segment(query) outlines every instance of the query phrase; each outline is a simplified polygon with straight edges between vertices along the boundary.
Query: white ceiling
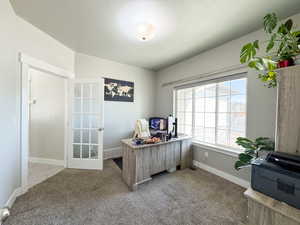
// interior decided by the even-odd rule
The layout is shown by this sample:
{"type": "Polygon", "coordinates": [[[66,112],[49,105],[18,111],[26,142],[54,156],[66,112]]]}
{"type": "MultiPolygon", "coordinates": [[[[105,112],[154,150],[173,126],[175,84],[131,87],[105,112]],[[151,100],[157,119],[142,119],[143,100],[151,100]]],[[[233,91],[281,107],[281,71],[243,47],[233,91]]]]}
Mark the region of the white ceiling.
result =
{"type": "Polygon", "coordinates": [[[78,52],[150,69],[157,70],[216,46],[255,30],[261,27],[263,16],[269,12],[276,12],[282,18],[295,14],[300,11],[300,0],[10,0],[17,14],[23,18],[71,48],[78,52]],[[147,42],[141,42],[136,37],[137,23],[147,22],[153,24],[156,28],[155,38],[147,42]]]}

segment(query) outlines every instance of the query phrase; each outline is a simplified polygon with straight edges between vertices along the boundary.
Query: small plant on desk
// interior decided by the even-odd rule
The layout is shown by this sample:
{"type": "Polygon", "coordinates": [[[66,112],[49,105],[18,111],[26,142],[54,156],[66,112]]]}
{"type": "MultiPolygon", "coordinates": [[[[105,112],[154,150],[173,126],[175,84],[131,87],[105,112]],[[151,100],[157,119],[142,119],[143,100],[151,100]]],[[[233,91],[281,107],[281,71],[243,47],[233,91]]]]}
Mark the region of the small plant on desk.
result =
{"type": "Polygon", "coordinates": [[[275,147],[275,145],[274,141],[269,138],[265,137],[260,137],[255,139],[254,141],[247,138],[241,137],[236,138],[236,143],[240,146],[244,148],[244,152],[239,154],[238,159],[235,163],[236,164],[234,166],[236,170],[239,170],[245,167],[249,167],[251,165],[252,161],[260,157],[260,152],[267,151],[274,151],[275,147]]]}

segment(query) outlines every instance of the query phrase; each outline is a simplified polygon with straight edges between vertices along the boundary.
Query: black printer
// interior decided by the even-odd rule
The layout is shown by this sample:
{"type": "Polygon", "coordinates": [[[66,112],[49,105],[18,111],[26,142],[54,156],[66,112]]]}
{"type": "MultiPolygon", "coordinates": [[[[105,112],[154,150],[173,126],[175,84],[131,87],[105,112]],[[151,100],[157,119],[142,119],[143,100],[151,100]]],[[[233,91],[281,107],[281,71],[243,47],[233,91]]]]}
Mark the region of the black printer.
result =
{"type": "Polygon", "coordinates": [[[252,164],[251,185],[252,189],[262,193],[271,197],[275,199],[286,203],[296,208],[300,209],[300,156],[292,155],[284,153],[277,152],[269,153],[265,159],[259,159],[255,160],[252,164]]]}

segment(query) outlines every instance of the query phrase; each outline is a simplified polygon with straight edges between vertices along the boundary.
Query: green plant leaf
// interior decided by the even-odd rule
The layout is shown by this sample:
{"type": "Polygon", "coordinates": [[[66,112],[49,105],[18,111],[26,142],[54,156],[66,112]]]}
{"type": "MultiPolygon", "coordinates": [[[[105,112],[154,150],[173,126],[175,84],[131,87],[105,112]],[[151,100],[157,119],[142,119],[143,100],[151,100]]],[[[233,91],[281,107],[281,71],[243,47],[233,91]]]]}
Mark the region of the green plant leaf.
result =
{"type": "Polygon", "coordinates": [[[244,153],[250,155],[254,157],[255,155],[255,150],[253,149],[245,149],[244,153]]]}
{"type": "Polygon", "coordinates": [[[237,144],[242,147],[246,149],[254,149],[256,148],[253,141],[249,139],[242,137],[238,137],[236,140],[236,144],[237,144]]]}
{"type": "Polygon", "coordinates": [[[283,50],[285,48],[286,44],[285,42],[281,42],[278,49],[277,54],[277,55],[281,55],[280,54],[283,50]]]}
{"type": "Polygon", "coordinates": [[[275,40],[277,36],[276,32],[275,34],[272,35],[270,40],[267,46],[266,51],[267,52],[268,52],[273,48],[275,44],[275,40]]]}
{"type": "Polygon", "coordinates": [[[295,37],[300,37],[300,30],[298,31],[291,32],[293,33],[291,34],[295,37]]]}
{"type": "Polygon", "coordinates": [[[284,25],[285,25],[285,26],[288,31],[292,31],[291,30],[293,26],[293,22],[292,19],[290,19],[286,21],[284,25]]]}
{"type": "Polygon", "coordinates": [[[257,40],[252,43],[248,43],[242,47],[240,55],[240,61],[241,63],[245,63],[251,60],[256,54],[256,49],[260,49],[259,48],[258,40],[257,40]]]}
{"type": "Polygon", "coordinates": [[[269,151],[274,151],[275,147],[275,143],[272,139],[265,137],[260,137],[255,140],[255,141],[260,148],[260,150],[269,151]]]}
{"type": "Polygon", "coordinates": [[[300,45],[300,30],[298,31],[296,31],[292,32],[293,37],[297,39],[297,45],[300,45]]]}
{"type": "Polygon", "coordinates": [[[236,142],[244,142],[253,143],[253,141],[245,137],[238,137],[236,140],[236,142]]]}
{"type": "Polygon", "coordinates": [[[259,79],[266,84],[264,85],[267,86],[269,88],[273,88],[277,86],[277,81],[276,77],[277,73],[274,71],[269,71],[258,75],[259,79]]]}
{"type": "Polygon", "coordinates": [[[239,170],[243,167],[249,165],[249,163],[245,163],[241,161],[239,161],[239,160],[235,162],[234,167],[236,170],[239,170]]]}
{"type": "Polygon", "coordinates": [[[267,52],[268,52],[273,48],[275,44],[273,40],[270,40],[270,41],[267,46],[266,51],[267,52]]]}
{"type": "Polygon", "coordinates": [[[253,45],[255,49],[259,49],[259,41],[257,40],[256,39],[253,43],[253,45]]]}
{"type": "Polygon", "coordinates": [[[267,43],[266,48],[266,54],[274,50],[271,56],[261,57],[257,57],[256,55],[259,48],[259,43],[258,39],[253,42],[248,43],[242,47],[240,54],[240,63],[248,63],[248,66],[261,72],[258,76],[261,81],[269,88],[277,87],[277,75],[276,71],[277,67],[277,62],[283,60],[289,59],[294,57],[300,54],[300,48],[299,50],[300,40],[300,30],[293,31],[293,20],[289,19],[283,24],[279,24],[278,18],[275,13],[268,13],[264,18],[263,22],[266,33],[270,34],[270,38],[267,43]]]}
{"type": "Polygon", "coordinates": [[[272,32],[275,28],[277,25],[278,19],[275,13],[269,13],[271,14],[267,14],[264,18],[264,30],[268,33],[272,33],[272,32]]]}
{"type": "Polygon", "coordinates": [[[257,70],[264,70],[263,62],[262,62],[261,58],[256,57],[256,58],[251,59],[249,63],[248,64],[249,67],[252,68],[256,69],[257,70]]]}
{"type": "Polygon", "coordinates": [[[283,35],[286,35],[288,32],[288,30],[286,26],[284,25],[286,24],[281,24],[279,27],[277,32],[283,35]]]}
{"type": "MultiPolygon", "coordinates": [[[[237,171],[238,170],[246,166],[250,165],[252,161],[258,157],[259,157],[259,151],[263,150],[268,151],[274,151],[275,144],[273,140],[267,137],[259,137],[254,140],[249,139],[244,137],[239,137],[236,139],[236,143],[241,146],[245,148],[244,152],[240,154],[239,155],[238,160],[235,162],[234,167],[237,171]]],[[[267,84],[270,85],[272,84],[267,84]]]]}
{"type": "Polygon", "coordinates": [[[253,158],[251,155],[243,153],[239,154],[239,160],[245,163],[250,163],[253,158]]]}
{"type": "Polygon", "coordinates": [[[277,67],[277,62],[274,61],[268,58],[262,58],[263,63],[264,67],[268,69],[270,71],[275,70],[277,67]]]}
{"type": "Polygon", "coordinates": [[[240,62],[243,63],[247,62],[251,57],[252,53],[252,43],[247,43],[249,44],[244,45],[241,50],[240,57],[240,62]]]}
{"type": "Polygon", "coordinates": [[[271,139],[267,137],[259,137],[255,139],[255,142],[263,142],[271,139]]]}

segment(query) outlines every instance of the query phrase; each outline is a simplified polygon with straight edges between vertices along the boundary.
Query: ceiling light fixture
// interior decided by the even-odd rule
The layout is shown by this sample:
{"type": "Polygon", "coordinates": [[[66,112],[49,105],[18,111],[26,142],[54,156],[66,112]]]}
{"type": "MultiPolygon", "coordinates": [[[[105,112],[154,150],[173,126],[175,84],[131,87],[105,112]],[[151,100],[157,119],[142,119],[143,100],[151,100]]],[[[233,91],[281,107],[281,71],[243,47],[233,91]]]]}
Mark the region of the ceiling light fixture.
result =
{"type": "Polygon", "coordinates": [[[153,25],[149,23],[142,23],[138,25],[137,32],[137,36],[139,40],[143,41],[147,41],[153,38],[155,34],[155,29],[154,25],[153,25]]]}

